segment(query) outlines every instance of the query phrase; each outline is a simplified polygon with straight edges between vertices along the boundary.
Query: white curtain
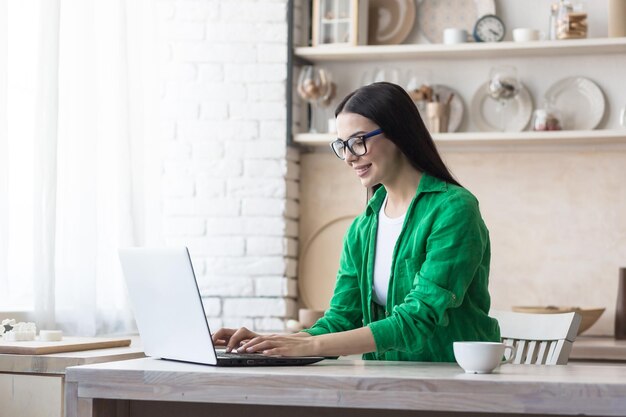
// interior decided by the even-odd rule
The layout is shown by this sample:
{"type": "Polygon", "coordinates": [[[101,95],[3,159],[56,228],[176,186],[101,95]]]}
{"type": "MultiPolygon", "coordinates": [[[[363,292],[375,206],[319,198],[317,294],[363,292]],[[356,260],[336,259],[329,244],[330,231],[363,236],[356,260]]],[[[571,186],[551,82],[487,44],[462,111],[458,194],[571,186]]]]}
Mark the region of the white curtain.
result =
{"type": "MultiPolygon", "coordinates": [[[[68,334],[84,335],[128,333],[134,328],[117,255],[118,247],[148,244],[158,239],[158,149],[153,128],[157,91],[153,57],[152,4],[151,0],[39,0],[36,79],[34,85],[32,168],[32,180],[21,188],[32,191],[32,257],[20,260],[25,264],[31,263],[35,320],[39,328],[61,328],[68,334]]],[[[6,271],[9,282],[17,265],[11,266],[11,247],[19,240],[17,231],[2,238],[6,271]]],[[[9,128],[7,142],[11,143],[16,130],[9,128]]],[[[29,245],[22,242],[21,249],[28,249],[29,245]]]]}

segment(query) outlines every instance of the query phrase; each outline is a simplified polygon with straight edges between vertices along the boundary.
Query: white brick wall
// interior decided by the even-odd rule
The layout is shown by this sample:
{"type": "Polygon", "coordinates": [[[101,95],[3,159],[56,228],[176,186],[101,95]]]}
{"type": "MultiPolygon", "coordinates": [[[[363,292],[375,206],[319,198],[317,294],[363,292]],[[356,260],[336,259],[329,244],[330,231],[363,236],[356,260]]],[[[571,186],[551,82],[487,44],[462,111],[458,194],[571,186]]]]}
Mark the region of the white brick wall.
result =
{"type": "Polygon", "coordinates": [[[286,147],[287,31],[287,0],[159,0],[157,7],[159,34],[162,45],[162,92],[160,109],[162,121],[164,189],[163,197],[164,231],[168,245],[188,245],[193,260],[207,316],[212,328],[245,326],[263,331],[282,331],[286,319],[295,317],[297,291],[296,280],[299,156],[297,150],[286,147]]]}

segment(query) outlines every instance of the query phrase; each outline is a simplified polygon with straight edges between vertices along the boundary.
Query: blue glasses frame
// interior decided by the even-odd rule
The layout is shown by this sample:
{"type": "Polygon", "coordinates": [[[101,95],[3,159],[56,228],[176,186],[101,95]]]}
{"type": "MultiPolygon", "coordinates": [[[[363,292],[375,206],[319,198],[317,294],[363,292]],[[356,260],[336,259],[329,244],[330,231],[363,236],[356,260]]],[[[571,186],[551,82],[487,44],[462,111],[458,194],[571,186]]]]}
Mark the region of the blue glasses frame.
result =
{"type": "Polygon", "coordinates": [[[347,149],[355,156],[362,156],[367,153],[366,140],[370,138],[378,135],[384,132],[380,128],[373,131],[360,135],[354,136],[345,140],[338,138],[329,145],[337,157],[342,160],[345,160],[345,149],[347,149]],[[353,145],[357,140],[361,140],[363,143],[363,152],[359,153],[355,152],[353,145]]]}

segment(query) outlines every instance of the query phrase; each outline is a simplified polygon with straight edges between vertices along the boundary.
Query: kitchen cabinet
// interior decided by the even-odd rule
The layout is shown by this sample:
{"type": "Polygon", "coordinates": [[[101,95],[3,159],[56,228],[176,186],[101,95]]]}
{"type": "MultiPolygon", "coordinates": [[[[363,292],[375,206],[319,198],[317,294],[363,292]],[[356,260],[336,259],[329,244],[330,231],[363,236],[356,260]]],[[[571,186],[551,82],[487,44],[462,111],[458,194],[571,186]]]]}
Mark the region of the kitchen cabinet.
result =
{"type": "Polygon", "coordinates": [[[66,368],[72,366],[126,360],[144,357],[138,338],[133,338],[131,346],[41,355],[19,354],[0,354],[0,417],[64,417],[64,388],[66,368]]]}

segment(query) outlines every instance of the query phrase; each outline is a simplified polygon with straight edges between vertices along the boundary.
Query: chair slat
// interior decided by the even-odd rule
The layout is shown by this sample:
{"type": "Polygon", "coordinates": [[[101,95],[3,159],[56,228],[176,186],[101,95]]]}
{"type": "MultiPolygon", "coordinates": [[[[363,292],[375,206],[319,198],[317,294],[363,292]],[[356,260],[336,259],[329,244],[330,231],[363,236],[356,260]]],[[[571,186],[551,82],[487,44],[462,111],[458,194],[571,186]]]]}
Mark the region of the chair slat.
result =
{"type": "Polygon", "coordinates": [[[533,340],[534,341],[529,341],[527,344],[527,348],[526,357],[524,363],[527,364],[533,364],[534,361],[536,356],[536,348],[537,342],[533,340]]]}
{"type": "Polygon", "coordinates": [[[555,341],[550,344],[546,360],[546,364],[548,365],[552,365],[556,364],[556,352],[558,343],[555,341]]]}
{"type": "Polygon", "coordinates": [[[542,365],[545,364],[546,356],[550,342],[548,341],[542,341],[539,345],[536,361],[534,363],[538,365],[542,365]]]}
{"type": "Polygon", "coordinates": [[[557,357],[556,360],[556,365],[562,365],[567,364],[571,351],[573,347],[573,342],[572,342],[565,340],[563,341],[559,341],[559,344],[561,344],[560,348],[557,348],[558,352],[559,352],[557,357]]]}
{"type": "Polygon", "coordinates": [[[526,341],[524,340],[518,340],[516,346],[516,355],[514,360],[513,361],[514,364],[519,364],[523,363],[526,346],[526,341]]]}

